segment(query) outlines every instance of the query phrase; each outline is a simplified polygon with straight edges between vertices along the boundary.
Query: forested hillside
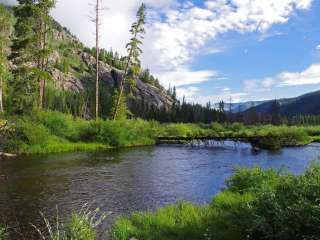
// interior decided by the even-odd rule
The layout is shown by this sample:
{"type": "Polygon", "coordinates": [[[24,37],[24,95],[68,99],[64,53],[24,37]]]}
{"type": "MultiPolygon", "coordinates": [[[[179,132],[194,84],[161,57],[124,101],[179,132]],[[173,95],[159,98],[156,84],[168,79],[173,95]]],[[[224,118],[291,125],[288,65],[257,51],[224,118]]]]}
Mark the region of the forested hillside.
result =
{"type": "MultiPolygon", "coordinates": [[[[49,21],[50,30],[47,31],[48,52],[45,65],[47,78],[44,96],[44,108],[51,110],[56,110],[82,117],[89,118],[93,116],[94,106],[94,93],[95,59],[93,54],[96,50],[87,48],[74,36],[69,31],[51,18],[49,21]]],[[[138,74],[133,75],[134,84],[126,84],[126,90],[128,97],[129,108],[133,112],[138,112],[138,107],[144,105],[151,108],[160,109],[169,109],[173,102],[172,97],[168,95],[157,79],[152,76],[149,71],[141,69],[138,74]]],[[[110,110],[111,98],[115,90],[120,84],[123,78],[124,62],[125,58],[120,56],[117,52],[109,51],[102,49],[100,52],[99,66],[100,84],[100,109],[102,117],[107,117],[110,110]]],[[[2,37],[9,37],[6,42],[13,41],[13,45],[8,44],[7,48],[9,55],[9,59],[6,77],[9,80],[4,83],[4,94],[3,104],[7,111],[15,111],[14,99],[12,86],[18,82],[11,73],[22,63],[16,59],[14,55],[19,43],[19,33],[15,32],[14,24],[17,24],[17,20],[14,16],[12,9],[6,9],[1,6],[1,19],[7,23],[7,29],[2,31],[2,37]]],[[[34,65],[37,63],[32,59],[34,65]]],[[[23,109],[15,109],[19,111],[23,109]]]]}

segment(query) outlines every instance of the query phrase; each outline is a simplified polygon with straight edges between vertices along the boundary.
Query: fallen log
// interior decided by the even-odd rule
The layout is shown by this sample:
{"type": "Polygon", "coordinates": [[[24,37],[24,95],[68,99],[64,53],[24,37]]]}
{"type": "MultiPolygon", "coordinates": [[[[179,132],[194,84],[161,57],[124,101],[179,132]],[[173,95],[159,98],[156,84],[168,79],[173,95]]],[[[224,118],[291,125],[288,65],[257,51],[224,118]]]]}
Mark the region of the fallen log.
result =
{"type": "Polygon", "coordinates": [[[16,154],[12,154],[8,153],[0,152],[0,159],[3,158],[10,158],[17,157],[17,155],[16,154]]]}

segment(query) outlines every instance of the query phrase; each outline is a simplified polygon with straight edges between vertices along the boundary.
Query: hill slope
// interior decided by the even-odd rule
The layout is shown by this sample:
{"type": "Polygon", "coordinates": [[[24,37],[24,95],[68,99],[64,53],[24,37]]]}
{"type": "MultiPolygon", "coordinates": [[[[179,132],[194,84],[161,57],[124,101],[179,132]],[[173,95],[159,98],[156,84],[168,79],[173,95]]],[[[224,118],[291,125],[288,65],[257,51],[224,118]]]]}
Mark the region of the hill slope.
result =
{"type": "MultiPolygon", "coordinates": [[[[311,93],[306,94],[293,98],[284,99],[276,100],[279,102],[280,106],[280,112],[282,115],[291,116],[301,114],[319,115],[320,113],[320,91],[316,91],[311,93]]],[[[273,101],[267,101],[255,107],[257,113],[267,114],[271,114],[272,105],[273,101]]],[[[244,112],[246,112],[250,110],[250,109],[246,111],[244,112]]]]}

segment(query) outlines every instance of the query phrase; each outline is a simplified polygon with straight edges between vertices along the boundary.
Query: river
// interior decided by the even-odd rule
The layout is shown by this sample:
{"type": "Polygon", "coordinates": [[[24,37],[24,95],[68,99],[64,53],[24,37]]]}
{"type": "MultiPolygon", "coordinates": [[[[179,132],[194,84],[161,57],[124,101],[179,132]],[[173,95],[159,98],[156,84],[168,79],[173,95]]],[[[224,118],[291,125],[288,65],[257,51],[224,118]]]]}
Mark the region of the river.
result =
{"type": "Polygon", "coordinates": [[[276,152],[261,151],[253,152],[248,144],[227,143],[208,146],[170,146],[166,145],[116,150],[94,153],[70,153],[41,156],[24,156],[17,159],[5,160],[0,161],[0,222],[7,223],[13,233],[11,239],[18,239],[21,233],[26,239],[37,238],[32,236],[33,229],[29,223],[41,225],[40,211],[49,217],[56,213],[56,205],[61,219],[82,207],[84,203],[92,203],[92,208],[100,207],[102,212],[107,213],[108,219],[99,230],[101,235],[107,229],[113,219],[120,214],[126,214],[139,210],[153,210],[167,204],[174,203],[180,200],[185,200],[200,204],[209,203],[213,196],[223,189],[225,180],[231,175],[237,166],[246,167],[259,166],[263,168],[285,169],[295,174],[300,174],[315,160],[320,156],[320,144],[312,144],[308,146],[296,148],[286,148],[276,152]]]}

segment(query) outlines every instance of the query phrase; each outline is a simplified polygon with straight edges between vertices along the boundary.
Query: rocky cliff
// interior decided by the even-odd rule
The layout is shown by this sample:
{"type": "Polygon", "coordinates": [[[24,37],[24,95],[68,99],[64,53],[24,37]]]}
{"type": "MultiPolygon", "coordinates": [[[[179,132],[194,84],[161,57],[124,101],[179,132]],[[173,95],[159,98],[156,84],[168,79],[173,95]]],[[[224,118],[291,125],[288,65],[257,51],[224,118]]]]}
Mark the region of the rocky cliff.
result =
{"type": "MultiPolygon", "coordinates": [[[[50,66],[52,66],[50,69],[54,86],[59,89],[66,91],[71,91],[78,94],[83,93],[89,89],[86,88],[94,87],[95,81],[95,69],[96,59],[88,52],[80,41],[67,30],[63,28],[56,22],[56,26],[51,37],[54,44],[54,50],[49,59],[50,66]]],[[[162,89],[142,81],[139,77],[134,77],[135,82],[134,87],[129,87],[128,83],[125,89],[130,96],[128,101],[129,107],[143,104],[149,108],[158,109],[164,108],[169,109],[173,101],[171,97],[162,89]]],[[[122,71],[101,61],[99,63],[99,73],[101,85],[102,83],[107,91],[119,87],[123,78],[123,71],[122,71]]]]}

